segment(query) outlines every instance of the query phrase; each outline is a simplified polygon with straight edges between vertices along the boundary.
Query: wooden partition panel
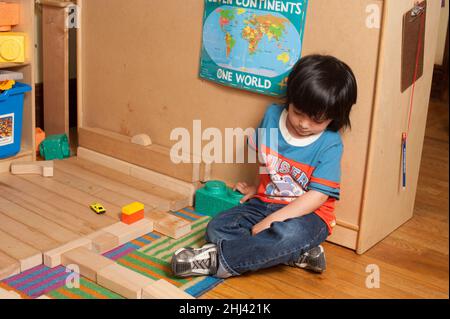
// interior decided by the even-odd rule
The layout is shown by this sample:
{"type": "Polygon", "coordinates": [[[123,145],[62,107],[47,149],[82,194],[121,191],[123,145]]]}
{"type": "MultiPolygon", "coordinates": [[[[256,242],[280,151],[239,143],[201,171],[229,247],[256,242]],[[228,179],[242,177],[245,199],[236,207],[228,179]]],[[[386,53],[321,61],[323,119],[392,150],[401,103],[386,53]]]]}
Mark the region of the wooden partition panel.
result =
{"type": "MultiPolygon", "coordinates": [[[[141,133],[147,133],[156,144],[169,147],[175,143],[169,139],[173,128],[186,128],[192,133],[193,120],[200,119],[203,129],[210,127],[219,128],[224,134],[225,128],[245,128],[257,126],[269,103],[278,102],[272,98],[217,85],[198,78],[199,61],[201,49],[203,1],[184,1],[180,0],[162,1],[134,0],[130,2],[119,0],[82,0],[82,20],[79,45],[81,87],[79,116],[81,127],[94,127],[128,136],[141,133]]],[[[338,224],[345,229],[345,233],[351,232],[352,244],[344,244],[352,248],[356,248],[356,233],[359,227],[359,216],[364,178],[372,111],[379,45],[380,29],[367,21],[372,22],[373,10],[382,12],[383,1],[355,0],[350,1],[334,0],[310,0],[308,9],[303,54],[317,53],[334,55],[348,63],[355,73],[359,83],[359,98],[352,114],[352,130],[344,133],[345,151],[343,166],[342,200],[338,205],[338,224]]],[[[233,183],[240,180],[253,181],[254,164],[213,164],[211,177],[233,183]]]]}
{"type": "Polygon", "coordinates": [[[367,179],[362,210],[363,216],[361,223],[361,230],[358,242],[358,252],[362,253],[381,240],[412,217],[418,181],[432,79],[435,54],[437,41],[441,0],[428,0],[425,39],[424,74],[416,83],[411,124],[407,146],[407,188],[403,190],[402,185],[401,142],[402,132],[406,132],[408,125],[408,117],[412,87],[401,93],[401,66],[402,24],[403,14],[409,11],[414,5],[415,0],[386,0],[385,4],[383,28],[382,47],[382,54],[379,66],[379,77],[376,92],[377,97],[374,110],[372,136],[370,142],[370,150],[367,179]]]}
{"type": "Polygon", "coordinates": [[[67,8],[68,4],[61,2],[43,0],[42,5],[43,69],[44,93],[44,115],[45,131],[47,135],[62,134],[69,136],[69,31],[66,25],[68,17],[67,8]]]}

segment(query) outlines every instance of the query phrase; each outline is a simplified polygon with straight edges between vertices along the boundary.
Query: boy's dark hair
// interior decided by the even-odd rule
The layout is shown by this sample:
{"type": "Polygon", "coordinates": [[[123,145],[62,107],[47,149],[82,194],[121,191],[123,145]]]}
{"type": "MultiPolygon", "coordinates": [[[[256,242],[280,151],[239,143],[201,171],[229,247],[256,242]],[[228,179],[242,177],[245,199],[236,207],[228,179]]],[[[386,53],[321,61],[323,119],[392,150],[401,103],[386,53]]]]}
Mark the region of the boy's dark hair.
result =
{"type": "Polygon", "coordinates": [[[354,74],[348,65],[334,57],[321,55],[311,55],[302,58],[294,67],[288,79],[287,89],[286,106],[292,105],[298,110],[306,114],[313,119],[318,121],[332,119],[332,122],[327,129],[333,131],[338,131],[342,128],[351,127],[350,118],[351,107],[357,102],[357,83],[354,74]]]}

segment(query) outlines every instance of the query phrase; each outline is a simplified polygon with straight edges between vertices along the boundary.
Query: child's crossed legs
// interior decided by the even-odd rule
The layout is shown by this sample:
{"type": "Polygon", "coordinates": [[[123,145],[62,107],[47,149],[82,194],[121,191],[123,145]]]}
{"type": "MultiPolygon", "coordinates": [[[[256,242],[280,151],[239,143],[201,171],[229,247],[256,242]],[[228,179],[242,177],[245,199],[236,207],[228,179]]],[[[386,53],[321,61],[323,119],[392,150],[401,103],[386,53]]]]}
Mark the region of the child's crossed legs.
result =
{"type": "Polygon", "coordinates": [[[311,214],[282,222],[273,223],[270,228],[254,236],[252,234],[252,227],[277,210],[281,209],[284,205],[265,203],[257,199],[253,199],[247,203],[233,208],[218,215],[208,225],[206,235],[207,242],[212,243],[199,249],[181,249],[175,253],[172,265],[175,275],[186,276],[198,274],[210,274],[220,278],[240,275],[246,272],[272,267],[281,264],[287,264],[322,272],[325,268],[325,261],[322,247],[318,246],[328,237],[328,230],[326,225],[317,214],[311,214]],[[199,266],[212,268],[206,271],[195,273],[192,268],[199,266]],[[210,262],[192,262],[210,258],[210,262]]]}

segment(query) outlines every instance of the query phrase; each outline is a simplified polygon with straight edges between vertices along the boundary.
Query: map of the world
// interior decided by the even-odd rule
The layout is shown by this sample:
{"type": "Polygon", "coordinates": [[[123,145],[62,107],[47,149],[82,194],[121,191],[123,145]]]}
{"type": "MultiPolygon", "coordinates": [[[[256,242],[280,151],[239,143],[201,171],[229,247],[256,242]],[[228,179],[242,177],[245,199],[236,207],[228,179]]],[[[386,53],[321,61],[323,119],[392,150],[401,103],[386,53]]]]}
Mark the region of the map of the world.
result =
{"type": "Polygon", "coordinates": [[[301,48],[300,35],[288,19],[284,18],[281,14],[225,6],[214,11],[208,18],[204,26],[203,41],[206,50],[214,62],[221,66],[258,75],[273,77],[277,76],[291,69],[300,56],[301,48]],[[223,37],[216,37],[219,33],[223,37]]]}
{"type": "Polygon", "coordinates": [[[216,8],[205,17],[203,29],[203,51],[201,71],[200,75],[205,78],[229,85],[272,95],[281,95],[286,86],[286,82],[289,72],[301,56],[302,48],[302,30],[281,13],[223,5],[216,8]]]}

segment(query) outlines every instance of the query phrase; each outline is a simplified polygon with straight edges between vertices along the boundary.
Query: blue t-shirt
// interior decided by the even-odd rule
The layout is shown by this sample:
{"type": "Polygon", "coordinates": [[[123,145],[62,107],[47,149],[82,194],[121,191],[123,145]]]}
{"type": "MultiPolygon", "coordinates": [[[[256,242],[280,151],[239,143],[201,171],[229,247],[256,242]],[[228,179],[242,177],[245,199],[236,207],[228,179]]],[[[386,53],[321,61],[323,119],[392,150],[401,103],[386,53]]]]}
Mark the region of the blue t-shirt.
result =
{"type": "Polygon", "coordinates": [[[326,130],[320,134],[302,139],[293,137],[289,132],[286,125],[288,111],[278,104],[272,104],[267,110],[255,136],[249,138],[249,145],[258,151],[263,172],[260,176],[260,182],[256,197],[266,202],[288,204],[310,190],[314,190],[330,196],[325,204],[315,212],[327,223],[330,233],[336,224],[336,219],[334,213],[334,202],[340,198],[341,163],[343,149],[342,139],[339,133],[326,130]]]}

